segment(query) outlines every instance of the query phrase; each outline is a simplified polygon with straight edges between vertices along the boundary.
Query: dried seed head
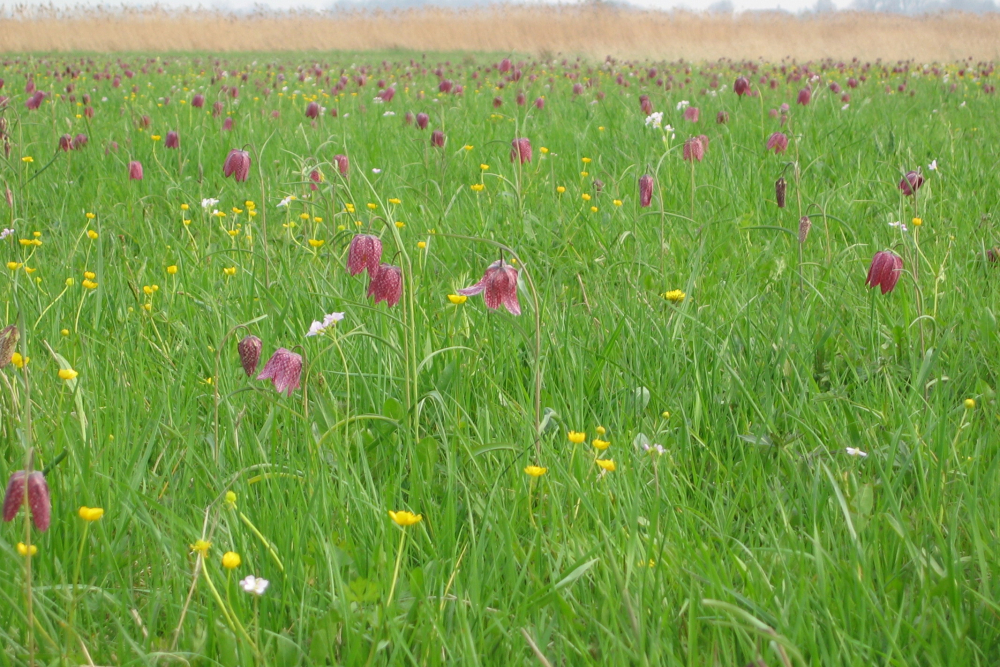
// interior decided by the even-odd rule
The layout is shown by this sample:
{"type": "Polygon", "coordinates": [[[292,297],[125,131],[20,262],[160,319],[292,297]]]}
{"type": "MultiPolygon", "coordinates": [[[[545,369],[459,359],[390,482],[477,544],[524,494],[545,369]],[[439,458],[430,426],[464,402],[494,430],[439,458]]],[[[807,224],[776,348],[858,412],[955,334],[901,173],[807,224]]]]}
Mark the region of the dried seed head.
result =
{"type": "Polygon", "coordinates": [[[253,375],[259,363],[262,347],[262,340],[253,335],[248,335],[238,342],[238,350],[242,366],[245,372],[248,377],[253,375]]]}
{"type": "Polygon", "coordinates": [[[4,367],[10,363],[13,354],[19,341],[19,331],[15,325],[9,325],[0,332],[0,368],[4,367]]]}
{"type": "Polygon", "coordinates": [[[811,228],[811,222],[808,216],[802,216],[799,222],[798,233],[798,240],[800,244],[804,244],[811,228]]]}
{"type": "Polygon", "coordinates": [[[778,208],[785,208],[786,204],[786,193],[787,183],[783,177],[780,177],[775,183],[775,194],[778,208]]]}

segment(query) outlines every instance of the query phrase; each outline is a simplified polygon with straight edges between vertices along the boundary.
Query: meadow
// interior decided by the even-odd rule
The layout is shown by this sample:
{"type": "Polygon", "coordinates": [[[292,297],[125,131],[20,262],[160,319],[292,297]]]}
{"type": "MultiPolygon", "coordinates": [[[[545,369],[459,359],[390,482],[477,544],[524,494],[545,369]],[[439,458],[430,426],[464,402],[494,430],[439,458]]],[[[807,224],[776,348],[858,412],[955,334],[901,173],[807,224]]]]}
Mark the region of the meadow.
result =
{"type": "Polygon", "coordinates": [[[998,362],[997,100],[991,63],[652,61],[398,52],[211,56],[7,56],[0,65],[1,236],[0,476],[8,485],[0,534],[0,665],[987,665],[1000,660],[998,362]]]}

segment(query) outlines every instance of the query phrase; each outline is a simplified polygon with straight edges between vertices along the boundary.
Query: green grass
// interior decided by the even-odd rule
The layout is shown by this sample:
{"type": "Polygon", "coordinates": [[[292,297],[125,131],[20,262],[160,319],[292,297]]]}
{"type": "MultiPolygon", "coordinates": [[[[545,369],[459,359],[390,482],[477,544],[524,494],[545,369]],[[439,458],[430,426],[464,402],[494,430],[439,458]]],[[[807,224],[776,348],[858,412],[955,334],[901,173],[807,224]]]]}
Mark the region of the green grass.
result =
{"type": "MultiPolygon", "coordinates": [[[[793,104],[806,79],[770,88],[751,77],[760,99],[732,94],[736,65],[656,64],[676,80],[668,92],[626,64],[525,64],[523,80],[494,91],[493,59],[453,56],[447,77],[465,86],[464,96],[435,95],[437,59],[392,55],[387,71],[367,55],[274,57],[258,54],[221,60],[171,57],[167,63],[125,58],[137,75],[118,88],[83,71],[73,94],[90,93],[95,115],[51,95],[37,112],[24,109],[26,73],[45,91],[66,93],[48,72],[89,66],[74,57],[26,58],[3,65],[11,150],[0,171],[14,198],[3,260],[25,265],[0,276],[4,321],[20,326],[24,370],[8,365],[0,394],[3,476],[23,468],[29,447],[48,474],[54,517],[29,565],[34,627],[27,622],[26,517],[0,528],[0,665],[65,664],[344,665],[747,665],[990,665],[1000,660],[998,553],[997,271],[984,252],[997,244],[997,101],[956,64],[939,75],[870,70],[847,107],[825,87],[861,70],[825,71],[808,107],[793,104]],[[526,280],[519,291],[523,316],[487,310],[480,296],[454,306],[446,296],[475,283],[501,252],[491,241],[512,248],[537,290],[537,311],[526,280]],[[385,260],[404,267],[404,299],[393,309],[366,299],[367,279],[344,270],[349,239],[358,229],[382,235],[385,260]],[[248,332],[264,340],[262,363],[279,347],[293,348],[307,360],[301,388],[287,398],[243,374],[235,343],[248,332]],[[868,263],[883,248],[903,256],[906,273],[887,296],[864,288],[868,263]],[[227,151],[246,145],[254,157],[248,182],[222,178],[227,151]],[[904,172],[921,167],[927,178],[917,201],[923,223],[915,235],[913,202],[896,188],[904,172]],[[328,97],[341,70],[371,62],[368,85],[328,97]],[[693,166],[680,158],[684,139],[704,132],[711,140],[704,161],[693,166]],[[645,126],[637,97],[645,91],[675,136],[645,126]],[[617,469],[601,476],[591,445],[600,425],[617,469]],[[334,310],[347,315],[328,336],[305,338],[309,323],[334,310]],[[522,168],[509,162],[510,141],[529,136],[535,159],[522,168]],[[311,125],[299,90],[340,111],[311,125]],[[645,172],[657,177],[652,207],[639,208],[637,180],[645,172]],[[260,599],[246,594],[236,582],[252,573],[272,582],[260,599]],[[88,134],[86,149],[59,153],[56,139],[65,132],[88,134]],[[787,154],[766,153],[765,138],[780,129],[792,136],[787,154]],[[536,457],[535,362],[541,371],[541,455],[536,457]],[[74,384],[60,380],[48,345],[80,373],[74,384]],[[387,512],[406,509],[424,517],[402,534],[387,512]],[[296,67],[316,62],[332,80],[299,82],[296,67]],[[399,86],[391,104],[373,104],[379,77],[399,86]],[[218,98],[236,123],[230,133],[207,111],[218,98]],[[431,115],[426,132],[402,123],[407,110],[431,115]],[[105,508],[105,517],[89,525],[76,515],[81,505],[105,508]],[[774,180],[789,180],[788,208],[774,204],[774,180]],[[264,97],[282,63],[288,91],[264,97]],[[694,126],[675,107],[683,99],[702,110],[694,126]],[[149,138],[179,130],[179,153],[149,138]],[[767,112],[784,101],[793,105],[784,127],[767,112]],[[800,214],[813,222],[801,252],[796,236],[800,214]],[[128,182],[128,160],[142,161],[145,180],[128,182]],[[203,564],[189,546],[202,537],[212,543],[203,564]],[[337,152],[352,160],[344,179],[330,163],[337,152]],[[578,98],[566,73],[594,81],[578,98]],[[220,562],[228,550],[243,558],[231,573],[220,562]],[[226,217],[213,218],[200,201],[211,196],[226,217]],[[444,150],[429,145],[433,128],[447,133],[444,150]],[[715,73],[726,89],[700,96],[715,73]],[[549,469],[535,481],[522,471],[533,463],[549,469]],[[325,176],[317,192],[307,188],[314,167],[325,176]],[[207,94],[206,109],[190,108],[195,91],[207,94]],[[662,457],[644,452],[642,441],[663,445],[662,457]],[[586,431],[587,443],[570,444],[568,431],[586,431]],[[96,290],[81,287],[85,271],[95,272],[96,290]],[[687,296],[676,304],[661,295],[676,288],[687,296]],[[42,246],[20,245],[38,231],[42,246]],[[219,91],[239,84],[237,100],[219,91]]],[[[121,72],[115,58],[93,56],[90,71],[121,72]]]]}

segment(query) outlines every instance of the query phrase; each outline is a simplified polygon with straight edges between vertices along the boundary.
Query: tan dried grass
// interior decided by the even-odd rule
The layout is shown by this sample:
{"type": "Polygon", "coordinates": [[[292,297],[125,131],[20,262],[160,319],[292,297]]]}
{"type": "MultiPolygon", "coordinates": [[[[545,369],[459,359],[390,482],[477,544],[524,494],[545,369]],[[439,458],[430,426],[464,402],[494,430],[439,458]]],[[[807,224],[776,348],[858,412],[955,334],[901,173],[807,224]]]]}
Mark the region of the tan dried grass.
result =
{"type": "Polygon", "coordinates": [[[363,12],[328,14],[290,13],[238,17],[210,12],[125,11],[121,12],[79,11],[60,16],[37,14],[0,19],[0,49],[9,53],[57,51],[124,52],[338,51],[407,50],[443,52],[461,51],[563,54],[696,60],[724,58],[777,60],[787,56],[798,58],[915,59],[922,62],[997,58],[1000,53],[1000,16],[953,13],[919,17],[848,12],[803,16],[774,13],[745,14],[736,16],[647,11],[601,6],[519,6],[514,5],[465,10],[426,9],[376,13],[363,12]]]}

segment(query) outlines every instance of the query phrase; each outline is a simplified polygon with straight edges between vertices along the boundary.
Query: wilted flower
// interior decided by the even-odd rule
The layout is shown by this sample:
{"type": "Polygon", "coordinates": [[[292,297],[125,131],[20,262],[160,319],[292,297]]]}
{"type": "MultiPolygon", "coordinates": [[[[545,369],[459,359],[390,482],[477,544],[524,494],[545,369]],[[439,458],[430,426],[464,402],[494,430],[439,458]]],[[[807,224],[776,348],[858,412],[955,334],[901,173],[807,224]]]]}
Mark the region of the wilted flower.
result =
{"type": "Polygon", "coordinates": [[[804,244],[811,228],[811,222],[808,216],[802,216],[799,222],[798,233],[798,240],[800,244],[804,244]]]}
{"type": "Polygon", "coordinates": [[[459,295],[470,296],[483,293],[485,303],[487,307],[494,310],[499,308],[501,304],[513,315],[521,315],[517,294],[518,269],[501,260],[497,260],[487,268],[483,277],[479,282],[472,286],[458,291],[459,295]]]}
{"type": "Polygon", "coordinates": [[[900,182],[898,187],[905,196],[911,196],[924,184],[924,177],[917,171],[909,171],[900,182]]]}
{"type": "Polygon", "coordinates": [[[242,366],[248,378],[253,375],[258,365],[262,348],[262,340],[253,335],[248,335],[238,342],[238,350],[242,366]]]}
{"type": "Polygon", "coordinates": [[[305,113],[306,117],[312,119],[317,119],[320,114],[320,107],[317,102],[313,101],[308,104],[305,113]]]}
{"type": "Polygon", "coordinates": [[[750,82],[746,77],[740,76],[734,81],[733,90],[738,96],[744,96],[750,92],[750,82]]]}
{"type": "Polygon", "coordinates": [[[0,332],[0,368],[4,367],[10,363],[20,337],[18,328],[14,325],[9,325],[0,332]]]}
{"type": "Polygon", "coordinates": [[[512,143],[510,158],[512,163],[518,159],[521,164],[532,161],[532,149],[530,139],[526,138],[515,138],[512,143]]]}
{"type": "Polygon", "coordinates": [[[786,202],[786,191],[787,185],[784,177],[780,177],[775,183],[775,194],[778,208],[785,208],[786,202]]]}
{"type": "Polygon", "coordinates": [[[177,131],[168,131],[165,140],[164,144],[165,148],[170,149],[175,149],[179,148],[179,135],[177,131]]]}
{"type": "Polygon", "coordinates": [[[871,263],[866,280],[866,284],[870,289],[880,285],[882,295],[892,291],[896,285],[903,268],[902,258],[890,251],[881,251],[875,254],[871,263]]]}
{"type": "Polygon", "coordinates": [[[370,277],[374,277],[378,273],[382,252],[382,245],[379,238],[369,234],[358,234],[351,241],[349,248],[347,268],[351,276],[356,275],[367,268],[370,277]]]}
{"type": "Polygon", "coordinates": [[[372,274],[366,296],[373,297],[375,305],[384,300],[390,308],[396,305],[402,296],[402,272],[400,268],[394,265],[383,263],[379,267],[376,273],[372,274]]]}
{"type": "Polygon", "coordinates": [[[784,152],[788,146],[788,137],[784,134],[780,132],[775,132],[769,136],[766,142],[766,150],[773,150],[776,154],[784,152]]]}
{"type": "Polygon", "coordinates": [[[639,179],[639,185],[640,203],[641,207],[647,207],[651,205],[651,202],[653,190],[653,176],[646,174],[639,179]]]}
{"type": "Polygon", "coordinates": [[[131,161],[129,164],[129,180],[143,180],[143,169],[141,163],[138,161],[131,161]]]}
{"type": "Polygon", "coordinates": [[[251,159],[249,153],[245,151],[237,149],[232,149],[229,153],[224,163],[223,173],[225,177],[233,176],[237,182],[243,182],[247,180],[251,163],[251,159]]]}
{"type": "Polygon", "coordinates": [[[284,392],[288,396],[300,386],[300,377],[302,369],[302,357],[284,348],[278,348],[266,363],[264,368],[256,379],[261,380],[271,379],[275,389],[279,394],[284,392]]]}

